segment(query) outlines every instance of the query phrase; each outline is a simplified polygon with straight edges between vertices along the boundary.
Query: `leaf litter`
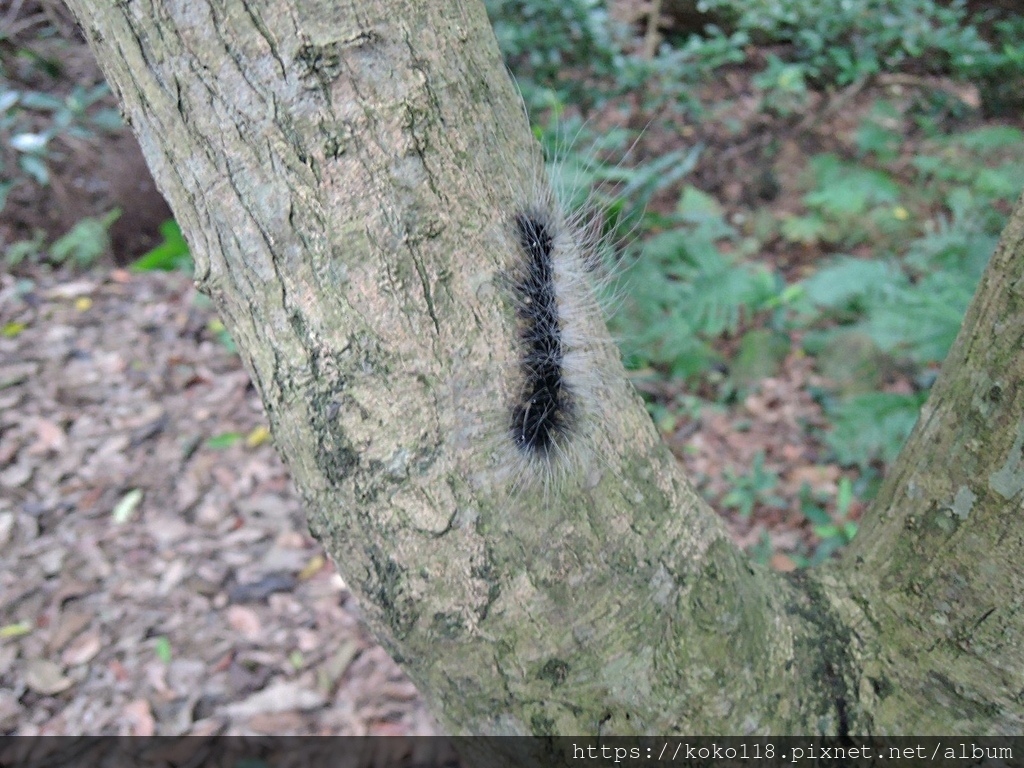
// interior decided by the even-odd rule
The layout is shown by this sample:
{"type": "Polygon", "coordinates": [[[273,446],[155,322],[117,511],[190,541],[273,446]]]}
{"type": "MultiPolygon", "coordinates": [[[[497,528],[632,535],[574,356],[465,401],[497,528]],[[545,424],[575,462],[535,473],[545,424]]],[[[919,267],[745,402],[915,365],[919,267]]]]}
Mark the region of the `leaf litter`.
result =
{"type": "Polygon", "coordinates": [[[70,734],[167,735],[203,734],[432,735],[440,733],[415,688],[361,626],[355,601],[305,526],[300,500],[268,439],[261,405],[240,362],[211,331],[213,316],[182,273],[141,275],[110,268],[83,273],[39,271],[31,283],[0,275],[0,326],[17,330],[0,339],[0,734],[70,734]]]}

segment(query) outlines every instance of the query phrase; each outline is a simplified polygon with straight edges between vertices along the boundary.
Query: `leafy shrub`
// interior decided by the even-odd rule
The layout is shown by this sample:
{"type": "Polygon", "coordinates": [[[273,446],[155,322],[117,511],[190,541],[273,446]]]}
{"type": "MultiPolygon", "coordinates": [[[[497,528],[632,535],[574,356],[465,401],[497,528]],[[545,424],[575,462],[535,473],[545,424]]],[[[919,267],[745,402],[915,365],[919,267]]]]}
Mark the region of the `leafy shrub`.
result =
{"type": "Polygon", "coordinates": [[[811,243],[820,242],[854,244],[893,227],[901,215],[897,205],[902,191],[894,179],[884,171],[845,161],[834,154],[822,154],[811,159],[809,173],[814,187],[804,196],[803,201],[809,210],[807,215],[789,217],[782,222],[782,233],[789,241],[811,243]]]}
{"type": "MultiPolygon", "coordinates": [[[[24,186],[34,199],[44,196],[37,189],[50,186],[55,163],[61,161],[69,149],[100,134],[121,130],[122,124],[118,111],[108,106],[109,87],[103,82],[87,86],[62,82],[63,70],[61,55],[67,45],[57,27],[64,24],[63,34],[70,34],[73,22],[69,14],[58,7],[42,9],[18,2],[5,17],[6,26],[0,30],[0,214],[8,206],[12,192],[24,186]]],[[[90,264],[109,248],[107,231],[120,212],[112,211],[104,216],[86,217],[46,248],[46,234],[38,229],[28,238],[6,245],[3,256],[9,265],[46,258],[56,263],[69,262],[80,266],[90,264]]]]}
{"type": "Polygon", "coordinates": [[[881,392],[873,392],[854,396],[829,403],[826,409],[832,423],[832,429],[826,434],[826,441],[840,464],[858,466],[865,470],[874,460],[889,463],[894,461],[915,423],[920,409],[926,398],[926,393],[905,394],[881,392]]]}
{"type": "Polygon", "coordinates": [[[5,260],[9,266],[16,266],[23,261],[40,262],[46,260],[56,264],[68,264],[81,268],[87,268],[108,252],[110,245],[108,232],[111,225],[120,217],[121,212],[118,208],[101,217],[85,217],[80,220],[66,233],[54,241],[47,250],[45,243],[45,234],[38,229],[31,238],[12,243],[5,249],[5,260]]]}
{"type": "Polygon", "coordinates": [[[615,320],[615,330],[623,337],[627,364],[635,368],[656,364],[673,377],[687,378],[699,374],[718,358],[709,341],[725,332],[736,333],[742,319],[771,306],[778,298],[779,286],[775,276],[762,267],[749,264],[721,250],[719,243],[739,243],[738,233],[725,222],[721,209],[713,199],[692,187],[686,187],[678,203],[673,227],[652,237],[644,243],[642,253],[629,273],[630,293],[624,309],[615,320]]]}
{"type": "Polygon", "coordinates": [[[764,452],[758,452],[753,459],[751,470],[747,475],[726,469],[725,475],[730,484],[731,488],[722,499],[722,503],[725,507],[736,509],[741,518],[749,519],[756,505],[777,508],[785,508],[785,501],[774,492],[779,480],[777,473],[764,467],[764,452]]]}
{"type": "Polygon", "coordinates": [[[727,34],[712,26],[702,35],[692,35],[682,44],[661,46],[653,58],[627,52],[630,31],[615,24],[608,15],[605,0],[484,0],[506,63],[515,72],[522,95],[531,111],[553,108],[557,111],[569,103],[585,111],[611,97],[626,94],[640,95],[644,111],[652,112],[667,107],[679,113],[698,113],[702,110],[694,88],[720,67],[744,61],[749,36],[744,30],[727,34]]]}
{"type": "MultiPolygon", "coordinates": [[[[873,461],[892,461],[913,425],[937,365],[944,359],[957,334],[965,312],[1006,220],[1006,212],[1024,184],[1024,133],[1014,128],[994,126],[936,139],[911,158],[912,178],[904,187],[872,170],[847,166],[831,156],[813,159],[818,187],[805,196],[805,203],[837,221],[869,215],[873,204],[891,205],[903,197],[911,209],[942,207],[919,227],[916,238],[875,238],[876,259],[838,256],[801,283],[803,299],[821,312],[808,321],[825,329],[805,334],[805,349],[816,356],[851,339],[862,339],[911,375],[919,390],[913,393],[859,392],[826,400],[826,408],[834,427],[825,438],[840,462],[865,467],[873,461]]],[[[861,147],[872,152],[875,145],[887,152],[889,141],[861,131],[861,147]]]]}
{"type": "Polygon", "coordinates": [[[750,0],[740,3],[735,0],[701,0],[699,8],[732,18],[737,29],[749,33],[755,42],[788,44],[786,61],[805,63],[808,75],[814,82],[833,82],[843,85],[880,72],[899,70],[912,61],[933,71],[964,71],[992,50],[968,21],[964,0],[954,0],[946,6],[931,0],[842,0],[825,8],[816,0],[750,0]]]}
{"type": "Polygon", "coordinates": [[[785,62],[773,54],[768,54],[768,67],[752,79],[752,85],[771,95],[764,99],[764,108],[775,115],[783,117],[802,112],[806,105],[808,96],[807,79],[807,67],[802,64],[785,62]]]}
{"type": "Polygon", "coordinates": [[[640,94],[643,111],[651,113],[667,108],[676,113],[702,116],[704,108],[697,94],[698,86],[714,76],[715,71],[722,67],[743,62],[746,57],[745,48],[749,43],[749,34],[740,30],[727,35],[715,27],[709,27],[703,35],[692,35],[682,44],[661,46],[656,55],[650,59],[637,55],[623,57],[615,74],[613,94],[640,94]]]}
{"type": "Polygon", "coordinates": [[[1024,17],[1016,16],[998,21],[993,25],[994,39],[991,50],[978,58],[965,68],[965,76],[979,84],[985,111],[991,115],[1018,116],[1024,107],[1024,17]]]}
{"type": "Polygon", "coordinates": [[[64,99],[45,92],[18,90],[6,81],[0,81],[0,171],[3,175],[0,185],[0,211],[2,211],[11,190],[21,183],[34,183],[45,187],[50,181],[50,163],[61,156],[59,145],[67,137],[74,139],[86,139],[95,136],[98,131],[116,131],[122,127],[121,119],[117,110],[102,106],[101,100],[109,93],[108,85],[102,83],[88,89],[77,85],[64,99]],[[14,173],[8,168],[12,163],[15,167],[14,173]]]}
{"type": "Polygon", "coordinates": [[[501,50],[511,68],[518,73],[520,87],[529,106],[550,105],[551,98],[544,95],[544,89],[555,91],[555,101],[585,106],[592,101],[593,95],[581,81],[582,77],[572,78],[569,71],[585,69],[593,77],[614,77],[623,55],[613,32],[603,0],[486,0],[485,4],[501,50]]]}
{"type": "MultiPolygon", "coordinates": [[[[853,485],[849,479],[844,477],[839,481],[835,502],[835,511],[831,514],[826,507],[826,503],[831,500],[823,494],[815,494],[806,484],[802,487],[799,498],[801,512],[811,525],[813,532],[820,540],[812,552],[798,551],[789,556],[796,566],[801,568],[812,567],[826,561],[839,550],[852,541],[858,531],[858,523],[849,519],[854,496],[853,485]]],[[[767,561],[772,551],[761,546],[755,556],[760,555],[762,561],[767,561]]]]}

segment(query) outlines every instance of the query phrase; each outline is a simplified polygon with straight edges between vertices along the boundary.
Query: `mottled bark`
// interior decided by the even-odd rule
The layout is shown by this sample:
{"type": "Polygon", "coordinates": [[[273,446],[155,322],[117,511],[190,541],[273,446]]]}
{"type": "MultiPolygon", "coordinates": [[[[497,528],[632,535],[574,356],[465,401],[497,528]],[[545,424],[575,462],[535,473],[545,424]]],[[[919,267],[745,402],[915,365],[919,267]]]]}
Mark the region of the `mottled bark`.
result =
{"type": "Polygon", "coordinates": [[[264,400],[275,441],[307,503],[310,523],[362,604],[369,625],[418,685],[452,733],[817,733],[1008,728],[1021,710],[1017,611],[1019,568],[1004,560],[1021,546],[1008,522],[1021,498],[1020,359],[992,342],[1020,334],[1019,307],[1004,321],[990,309],[1018,300],[1022,253],[1018,238],[1006,240],[970,317],[979,328],[960,340],[936,395],[959,397],[950,407],[932,406],[883,495],[888,501],[845,568],[790,579],[756,568],[730,543],[721,525],[681,474],[613,360],[609,385],[597,394],[599,457],[555,490],[510,492],[493,456],[507,426],[508,376],[516,348],[515,317],[499,278],[513,257],[499,233],[521,187],[533,178],[537,152],[479,0],[249,0],[70,0],[192,248],[199,284],[216,302],[264,400]],[[997,708],[976,706],[961,686],[984,664],[1002,674],[997,708]],[[937,686],[944,692],[925,712],[907,703],[937,686]],[[936,448],[938,436],[967,453],[962,458],[936,448]],[[1015,415],[1013,428],[996,426],[997,414],[1015,415]]]}

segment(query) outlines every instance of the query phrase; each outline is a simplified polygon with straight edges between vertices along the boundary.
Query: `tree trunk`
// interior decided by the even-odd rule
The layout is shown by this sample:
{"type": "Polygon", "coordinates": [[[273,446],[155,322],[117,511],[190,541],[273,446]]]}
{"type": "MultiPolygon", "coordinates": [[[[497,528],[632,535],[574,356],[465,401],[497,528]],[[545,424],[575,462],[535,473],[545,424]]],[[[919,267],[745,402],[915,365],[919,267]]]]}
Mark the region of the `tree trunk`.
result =
{"type": "MultiPolygon", "coordinates": [[[[479,0],[194,0],[70,1],[194,253],[198,285],[214,298],[263,399],[276,443],[306,501],[310,523],[361,602],[369,626],[420,688],[441,723],[453,733],[561,734],[1006,732],[1022,727],[1021,538],[1012,527],[1024,487],[1021,367],[1023,215],[1019,206],[924,416],[854,549],[842,566],[788,578],[757,567],[737,550],[658,440],[640,400],[628,389],[618,361],[599,355],[603,382],[586,404],[592,454],[571,467],[564,482],[510,491],[502,460],[509,448],[508,412],[520,337],[506,277],[518,258],[504,230],[527,188],[537,183],[538,152],[479,0]]],[[[591,332],[605,351],[603,324],[590,316],[591,332]]]]}

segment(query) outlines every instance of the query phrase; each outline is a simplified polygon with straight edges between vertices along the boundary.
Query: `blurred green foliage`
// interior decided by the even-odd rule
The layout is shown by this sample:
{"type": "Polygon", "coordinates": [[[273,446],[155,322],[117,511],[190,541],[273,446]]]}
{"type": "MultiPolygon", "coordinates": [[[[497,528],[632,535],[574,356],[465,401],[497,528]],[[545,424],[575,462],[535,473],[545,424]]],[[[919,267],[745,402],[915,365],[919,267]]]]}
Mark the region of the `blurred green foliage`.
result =
{"type": "Polygon", "coordinates": [[[192,272],[192,258],[187,244],[176,221],[169,220],[162,223],[159,228],[162,241],[131,264],[131,269],[135,271],[169,271],[178,270],[192,272]]]}
{"type": "Polygon", "coordinates": [[[90,267],[109,252],[110,244],[108,233],[110,227],[122,214],[118,208],[101,217],[84,217],[72,226],[70,230],[46,246],[44,234],[41,230],[37,230],[32,237],[12,243],[5,248],[5,260],[8,266],[14,267],[24,261],[37,262],[48,261],[54,264],[65,264],[82,269],[90,267]]]}
{"type": "Polygon", "coordinates": [[[520,83],[529,104],[542,102],[546,98],[545,89],[556,89],[562,98],[578,105],[589,104],[591,92],[582,78],[565,77],[566,73],[575,70],[577,74],[592,73],[600,77],[614,77],[621,66],[622,52],[603,0],[485,0],[501,50],[513,72],[530,72],[529,80],[520,83]]]}
{"type": "MultiPolygon", "coordinates": [[[[11,10],[0,29],[0,215],[5,210],[12,191],[23,185],[46,188],[51,185],[53,164],[61,161],[73,144],[122,129],[120,113],[108,104],[109,87],[103,82],[88,86],[66,82],[60,53],[64,47],[51,17],[42,11],[18,18],[11,10]]],[[[69,262],[81,267],[87,267],[108,251],[107,231],[120,212],[112,211],[104,216],[84,218],[48,247],[43,233],[35,232],[31,237],[4,245],[4,259],[10,267],[26,260],[60,263],[69,262]]]]}
{"type": "Polygon", "coordinates": [[[629,299],[613,321],[613,331],[621,338],[628,367],[636,369],[652,366],[677,379],[696,376],[720,359],[712,344],[714,337],[738,332],[742,319],[775,306],[781,299],[782,284],[768,269],[744,259],[739,233],[724,220],[723,211],[715,200],[691,186],[684,187],[672,217],[661,217],[661,225],[670,225],[642,243],[642,253],[628,274],[629,299]],[[739,247],[726,252],[723,243],[739,247]]]}
{"type": "Polygon", "coordinates": [[[700,0],[702,10],[716,12],[730,19],[737,29],[747,32],[756,45],[785,44],[785,61],[799,66],[804,76],[817,84],[833,83],[845,85],[878,73],[897,71],[908,65],[940,73],[972,71],[983,58],[991,54],[992,48],[967,17],[965,0],[941,3],[930,0],[844,0],[824,6],[816,0],[700,0]]]}
{"type": "Polygon", "coordinates": [[[33,182],[44,186],[50,183],[49,162],[60,157],[60,150],[54,147],[60,137],[91,138],[99,131],[117,131],[123,126],[117,110],[97,105],[110,91],[104,82],[88,90],[76,85],[68,96],[61,98],[46,92],[19,90],[6,81],[0,81],[0,134],[9,152],[3,156],[15,158],[18,172],[0,166],[5,178],[0,187],[0,211],[11,189],[18,183],[33,182]]]}
{"type": "Polygon", "coordinates": [[[726,507],[736,509],[741,518],[748,519],[751,515],[756,504],[776,508],[785,508],[786,502],[774,492],[780,480],[778,474],[764,467],[764,452],[758,452],[753,459],[749,474],[726,469],[725,476],[732,488],[723,497],[722,502],[726,507]]]}

